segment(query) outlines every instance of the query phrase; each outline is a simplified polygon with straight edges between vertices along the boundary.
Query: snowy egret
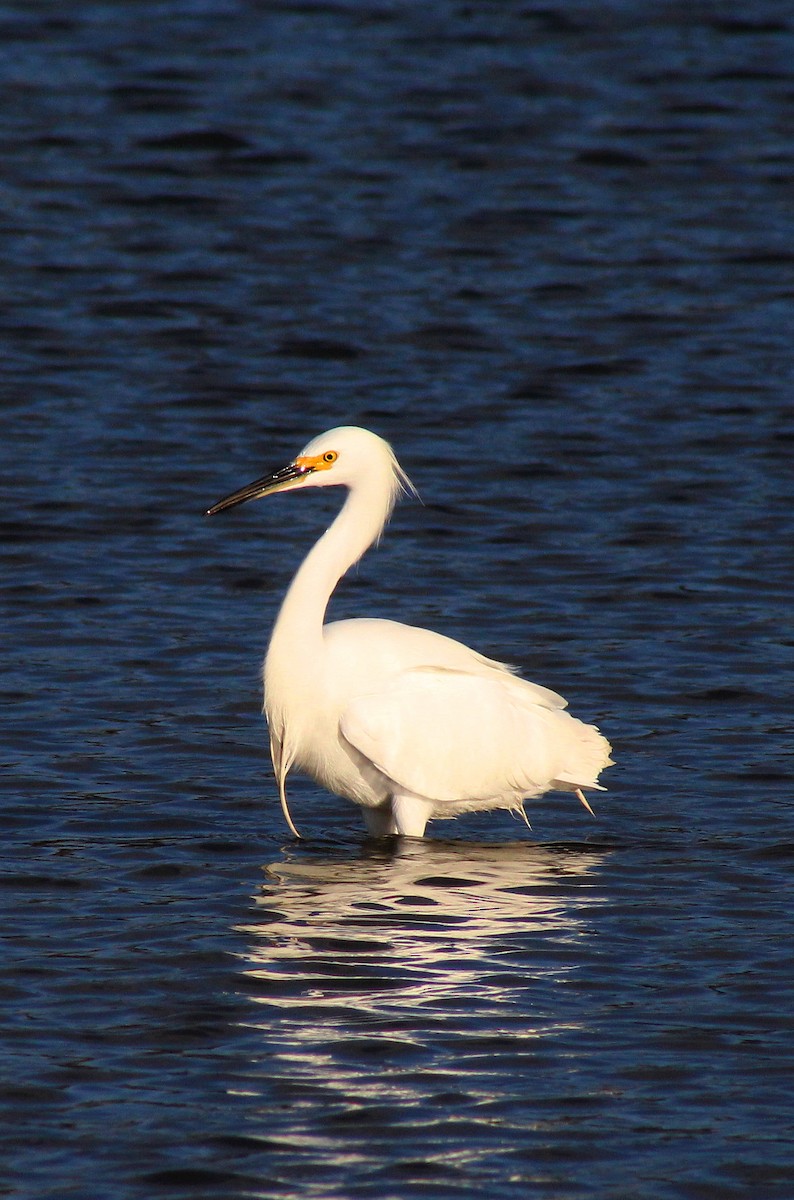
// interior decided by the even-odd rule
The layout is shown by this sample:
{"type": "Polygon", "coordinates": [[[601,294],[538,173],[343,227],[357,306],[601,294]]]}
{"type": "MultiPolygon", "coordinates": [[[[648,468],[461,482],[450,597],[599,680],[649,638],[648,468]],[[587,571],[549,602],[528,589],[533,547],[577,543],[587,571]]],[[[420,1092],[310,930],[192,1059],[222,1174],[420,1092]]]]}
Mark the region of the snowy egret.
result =
{"type": "Polygon", "coordinates": [[[438,633],[384,619],[352,619],[323,624],[327,605],[339,580],[381,534],[399,494],[414,490],[388,443],[368,430],[347,425],[315,437],[290,464],[249,484],[210,507],[208,516],[271,493],[337,485],[349,489],[343,508],[298,569],[279,611],[264,663],[264,706],[281,806],[290,829],[298,837],[287,806],[286,777],[292,767],[361,807],[369,834],[423,837],[427,821],[479,810],[508,809],[526,819],[522,802],[552,789],[574,792],[592,814],[582,788],[602,789],[596,779],[611,762],[609,744],[596,728],[568,715],[562,696],[518,677],[511,668],[438,633]]]}

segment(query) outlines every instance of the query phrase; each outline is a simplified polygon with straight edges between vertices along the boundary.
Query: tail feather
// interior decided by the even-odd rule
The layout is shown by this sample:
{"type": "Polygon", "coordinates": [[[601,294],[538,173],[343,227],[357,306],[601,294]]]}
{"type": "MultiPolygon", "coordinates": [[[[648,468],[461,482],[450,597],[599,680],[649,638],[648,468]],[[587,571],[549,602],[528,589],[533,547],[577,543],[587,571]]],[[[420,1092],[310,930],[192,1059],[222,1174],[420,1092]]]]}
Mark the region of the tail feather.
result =
{"type": "Polygon", "coordinates": [[[581,788],[577,788],[575,793],[582,804],[591,815],[595,818],[595,814],[584,793],[581,788]]]}
{"type": "Polygon", "coordinates": [[[567,790],[575,792],[585,807],[589,808],[582,792],[583,788],[605,791],[605,787],[597,782],[600,773],[614,763],[611,757],[611,745],[596,727],[576,720],[576,736],[570,748],[570,756],[562,771],[555,775],[553,785],[561,790],[567,790]]]}

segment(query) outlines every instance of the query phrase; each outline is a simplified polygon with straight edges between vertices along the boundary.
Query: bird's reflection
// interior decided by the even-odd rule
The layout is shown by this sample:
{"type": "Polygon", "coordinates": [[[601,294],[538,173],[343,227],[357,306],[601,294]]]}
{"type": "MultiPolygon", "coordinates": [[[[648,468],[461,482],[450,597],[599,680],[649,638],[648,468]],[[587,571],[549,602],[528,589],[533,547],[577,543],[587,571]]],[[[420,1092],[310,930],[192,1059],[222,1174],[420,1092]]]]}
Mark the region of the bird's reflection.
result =
{"type": "Polygon", "coordinates": [[[531,982],[559,980],[576,967],[577,948],[599,894],[597,868],[608,851],[584,846],[535,846],[522,842],[501,845],[401,840],[369,845],[358,858],[300,852],[265,868],[266,877],[250,921],[240,928],[250,941],[244,969],[254,1001],[283,1010],[338,1008],[372,1018],[450,1012],[460,1005],[469,1015],[507,1003],[531,982]]]}

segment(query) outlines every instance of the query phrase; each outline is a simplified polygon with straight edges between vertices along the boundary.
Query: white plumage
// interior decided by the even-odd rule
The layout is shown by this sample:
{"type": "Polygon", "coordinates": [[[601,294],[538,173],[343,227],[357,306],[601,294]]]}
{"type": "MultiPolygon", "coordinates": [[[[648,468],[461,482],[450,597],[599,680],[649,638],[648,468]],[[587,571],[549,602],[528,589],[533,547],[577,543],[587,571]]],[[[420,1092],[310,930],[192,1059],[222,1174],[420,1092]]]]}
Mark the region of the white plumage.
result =
{"type": "Polygon", "coordinates": [[[288,466],[237,491],[208,510],[210,514],[276,491],[338,485],[348,488],[347,500],[334,522],[308,554],[290,586],[275,624],[264,666],[265,707],[274,768],[286,821],[297,836],[286,802],[286,776],[293,768],[361,807],[368,830],[376,836],[395,834],[422,837],[428,820],[453,817],[464,812],[501,808],[524,814],[523,801],[552,789],[574,791],[589,810],[583,788],[599,788],[598,774],[611,763],[609,744],[596,728],[570,716],[560,695],[516,676],[511,669],[435,632],[387,620],[357,619],[323,624],[327,604],[338,581],[381,534],[400,490],[412,490],[389,445],[373,433],[357,427],[340,427],[314,438],[288,466]]]}

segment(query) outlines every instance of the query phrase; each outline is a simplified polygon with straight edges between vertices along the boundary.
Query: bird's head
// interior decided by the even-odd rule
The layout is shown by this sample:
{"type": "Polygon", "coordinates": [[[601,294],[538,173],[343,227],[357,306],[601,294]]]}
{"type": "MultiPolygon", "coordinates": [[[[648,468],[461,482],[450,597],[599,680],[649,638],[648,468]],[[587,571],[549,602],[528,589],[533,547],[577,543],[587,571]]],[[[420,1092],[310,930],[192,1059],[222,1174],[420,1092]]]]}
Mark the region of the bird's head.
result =
{"type": "Polygon", "coordinates": [[[296,490],[308,487],[345,486],[351,489],[369,480],[379,480],[383,488],[388,488],[392,504],[401,491],[414,492],[413,486],[397,461],[389,444],[374,433],[359,427],[343,425],[313,438],[296,457],[287,465],[256,480],[217,502],[207,510],[207,515],[212,515],[248,501],[278,492],[296,490]]]}

